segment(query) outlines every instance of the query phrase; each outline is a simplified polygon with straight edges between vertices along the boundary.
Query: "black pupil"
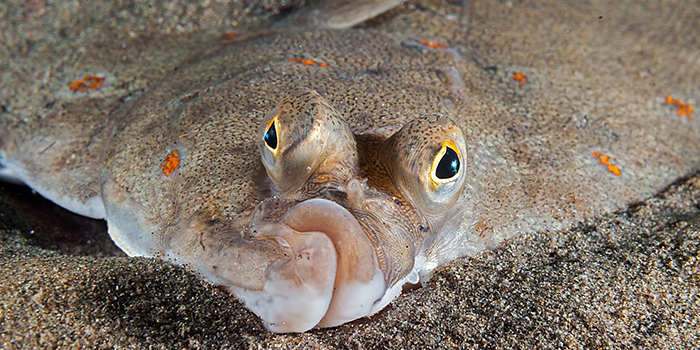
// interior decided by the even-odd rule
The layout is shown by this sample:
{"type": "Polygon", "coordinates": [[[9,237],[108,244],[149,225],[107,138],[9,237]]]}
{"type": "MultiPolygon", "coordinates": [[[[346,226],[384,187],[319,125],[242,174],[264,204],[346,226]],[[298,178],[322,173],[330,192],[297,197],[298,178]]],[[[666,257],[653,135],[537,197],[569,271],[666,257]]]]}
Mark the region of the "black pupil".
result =
{"type": "Polygon", "coordinates": [[[450,147],[446,147],[446,151],[439,162],[436,170],[436,174],[437,178],[442,179],[448,179],[454,177],[459,171],[460,165],[460,161],[458,156],[456,152],[450,147]]]}
{"type": "Polygon", "coordinates": [[[278,143],[275,125],[276,121],[272,123],[271,123],[265,135],[264,136],[264,140],[267,145],[273,150],[277,148],[278,143]]]}

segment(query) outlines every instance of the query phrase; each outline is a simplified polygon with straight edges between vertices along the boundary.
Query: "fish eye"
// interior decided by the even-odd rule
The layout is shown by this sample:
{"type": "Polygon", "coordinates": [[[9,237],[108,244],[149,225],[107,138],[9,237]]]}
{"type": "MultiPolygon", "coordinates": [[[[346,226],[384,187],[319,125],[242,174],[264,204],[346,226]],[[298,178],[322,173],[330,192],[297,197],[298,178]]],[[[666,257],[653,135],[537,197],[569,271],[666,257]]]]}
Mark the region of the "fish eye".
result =
{"type": "Polygon", "coordinates": [[[461,162],[456,147],[452,141],[448,141],[443,144],[441,149],[434,159],[432,167],[431,176],[434,176],[433,180],[436,184],[442,181],[449,181],[455,179],[459,173],[461,162]]]}
{"type": "MultiPolygon", "coordinates": [[[[341,116],[314,90],[299,88],[291,91],[281,99],[277,106],[270,111],[258,129],[257,144],[261,159],[269,178],[280,193],[286,195],[300,189],[311,176],[320,171],[321,167],[334,162],[344,162],[350,164],[354,161],[351,155],[355,153],[356,145],[350,128],[341,116]]],[[[355,167],[347,166],[348,170],[355,167]]]]}
{"type": "Polygon", "coordinates": [[[463,163],[467,153],[465,136],[457,122],[446,116],[432,115],[425,117],[420,117],[410,121],[399,130],[381,144],[378,156],[380,161],[397,189],[423,214],[436,220],[447,212],[458,200],[465,182],[466,163],[463,163]]]}
{"type": "Polygon", "coordinates": [[[278,147],[278,134],[277,130],[278,128],[277,123],[278,125],[277,117],[273,117],[268,123],[266,130],[267,130],[264,135],[263,140],[268,149],[274,154],[276,154],[278,147]]]}

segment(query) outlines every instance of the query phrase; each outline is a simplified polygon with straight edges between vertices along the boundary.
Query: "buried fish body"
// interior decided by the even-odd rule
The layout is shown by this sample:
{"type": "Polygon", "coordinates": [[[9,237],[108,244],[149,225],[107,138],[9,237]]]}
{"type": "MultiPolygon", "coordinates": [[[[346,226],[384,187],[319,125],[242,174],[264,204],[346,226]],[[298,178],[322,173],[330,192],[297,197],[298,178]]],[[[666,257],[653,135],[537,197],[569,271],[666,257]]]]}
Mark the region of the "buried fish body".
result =
{"type": "MultiPolygon", "coordinates": [[[[50,91],[41,113],[22,112],[21,93],[0,120],[0,160],[5,175],[18,179],[58,204],[83,215],[107,219],[110,236],[129,255],[161,257],[188,266],[211,281],[226,287],[262,318],[267,329],[278,332],[290,332],[337,325],[378,311],[400,293],[403,283],[417,283],[435,267],[460,256],[476,253],[518,233],[558,228],[644,198],[698,164],[700,144],[696,122],[667,118],[667,106],[640,106],[640,96],[651,101],[657,82],[626,79],[647,61],[619,68],[619,42],[633,41],[639,33],[600,26],[611,39],[601,42],[552,38],[564,49],[549,51],[551,62],[541,63],[540,42],[507,40],[539,48],[524,51],[522,61],[500,57],[498,49],[478,57],[479,40],[460,42],[461,29],[449,21],[432,34],[403,26],[401,16],[387,26],[397,25],[402,35],[372,30],[323,30],[272,32],[217,40],[157,78],[132,97],[124,86],[142,84],[140,79],[105,73],[104,56],[78,63],[79,72],[54,70],[49,88],[33,90],[38,94],[50,91]],[[454,46],[427,40],[451,31],[454,46]],[[607,85],[609,93],[587,96],[607,85]]],[[[502,18],[486,23],[480,41],[497,34],[520,38],[518,33],[492,30],[502,18]]],[[[170,46],[152,56],[166,61],[170,46]]],[[[672,49],[654,52],[670,62],[672,49]]],[[[410,15],[429,16],[419,8],[410,15]]],[[[545,32],[525,38],[547,38],[545,32]]],[[[484,18],[499,11],[483,11],[484,18]]]]}
{"type": "Polygon", "coordinates": [[[468,172],[466,138],[449,107],[456,96],[449,86],[424,87],[425,82],[439,83],[439,76],[422,69],[427,59],[449,63],[459,57],[453,53],[401,47],[395,38],[362,32],[341,34],[329,30],[287,34],[271,34],[223,46],[191,62],[135,101],[126,114],[102,122],[82,147],[88,164],[67,175],[65,166],[53,173],[36,169],[46,165],[24,151],[40,143],[53,142],[40,156],[44,159],[66,159],[65,151],[74,151],[66,129],[76,126],[60,117],[44,120],[43,132],[52,127],[52,133],[28,135],[23,128],[3,135],[2,164],[18,178],[57,203],[82,215],[107,219],[109,235],[130,256],[157,256],[188,266],[215,283],[225,286],[263,319],[267,328],[276,332],[296,332],[318,327],[331,327],[379,311],[398,295],[404,283],[418,283],[437,263],[431,253],[436,245],[457,235],[463,206],[459,202],[468,172]],[[397,47],[397,62],[378,67],[377,58],[344,65],[343,60],[361,59],[363,55],[347,55],[357,34],[372,40],[367,48],[397,47]],[[387,105],[396,104],[396,111],[352,97],[368,83],[387,105]],[[276,53],[257,50],[261,61],[254,66],[230,67],[230,62],[241,62],[254,46],[276,48],[276,53]],[[91,191],[76,192],[70,187],[56,187],[63,177],[95,188],[91,191]],[[324,60],[324,65],[311,65],[295,58],[308,56],[324,60]],[[335,51],[315,50],[311,43],[325,41],[335,51]],[[411,119],[398,124],[396,118],[405,115],[411,119]],[[207,81],[194,81],[204,74],[212,78],[207,81]],[[295,49],[301,41],[308,43],[303,50],[295,49]]]}

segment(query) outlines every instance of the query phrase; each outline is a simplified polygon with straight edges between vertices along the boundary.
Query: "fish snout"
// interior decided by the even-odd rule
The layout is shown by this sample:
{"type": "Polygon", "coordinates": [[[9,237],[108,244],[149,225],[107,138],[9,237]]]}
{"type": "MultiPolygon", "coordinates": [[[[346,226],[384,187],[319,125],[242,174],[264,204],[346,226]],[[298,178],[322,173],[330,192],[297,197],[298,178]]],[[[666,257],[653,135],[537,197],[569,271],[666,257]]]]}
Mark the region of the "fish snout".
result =
{"type": "MultiPolygon", "coordinates": [[[[247,306],[262,318],[272,332],[300,332],[315,327],[332,327],[374,313],[375,303],[382,299],[387,289],[382,271],[378,267],[376,254],[372,243],[356,219],[348,210],[330,200],[315,198],[299,203],[289,208],[278,220],[266,220],[265,205],[260,207],[255,219],[251,222],[250,231],[253,239],[274,239],[283,247],[291,251],[290,256],[271,264],[266,271],[263,292],[254,298],[242,297],[247,306]]],[[[272,215],[277,215],[276,210],[272,210],[272,215]]]]}
{"type": "Polygon", "coordinates": [[[273,240],[283,252],[284,258],[273,261],[265,270],[262,290],[233,289],[234,293],[256,314],[263,319],[266,329],[275,332],[302,332],[310,329],[317,325],[326,313],[332,297],[337,267],[336,252],[332,242],[325,234],[318,232],[298,232],[282,224],[273,224],[267,223],[256,229],[261,235],[258,239],[273,240]]]}

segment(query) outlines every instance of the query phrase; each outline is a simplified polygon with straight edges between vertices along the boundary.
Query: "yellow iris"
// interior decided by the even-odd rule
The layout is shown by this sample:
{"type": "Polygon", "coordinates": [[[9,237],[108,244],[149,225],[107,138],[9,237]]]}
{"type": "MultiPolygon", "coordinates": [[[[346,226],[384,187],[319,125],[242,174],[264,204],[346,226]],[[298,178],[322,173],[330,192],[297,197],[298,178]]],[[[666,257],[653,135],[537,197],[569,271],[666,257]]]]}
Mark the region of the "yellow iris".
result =
{"type": "Polygon", "coordinates": [[[279,148],[279,132],[277,120],[279,115],[277,115],[268,122],[265,129],[266,131],[263,138],[266,146],[270,151],[275,156],[279,148]]]}
{"type": "Polygon", "coordinates": [[[457,165],[456,173],[452,176],[448,178],[439,178],[437,175],[437,169],[440,162],[447,152],[449,147],[458,157],[457,161],[461,162],[461,156],[457,147],[452,140],[443,142],[442,146],[440,150],[433,160],[432,165],[430,170],[431,182],[433,189],[437,188],[441,184],[453,181],[458,176],[461,171],[461,166],[457,165]]]}

